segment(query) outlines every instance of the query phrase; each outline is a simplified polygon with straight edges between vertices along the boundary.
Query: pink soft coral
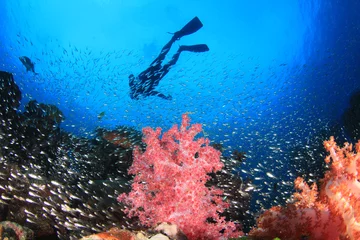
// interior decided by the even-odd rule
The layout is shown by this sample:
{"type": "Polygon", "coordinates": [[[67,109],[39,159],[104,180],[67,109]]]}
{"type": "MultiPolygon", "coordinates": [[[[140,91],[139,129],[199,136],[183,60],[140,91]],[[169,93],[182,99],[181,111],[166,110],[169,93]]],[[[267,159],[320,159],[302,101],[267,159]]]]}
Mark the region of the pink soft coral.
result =
{"type": "Polygon", "coordinates": [[[223,192],[216,188],[209,188],[204,185],[209,178],[208,173],[219,171],[223,166],[220,160],[221,153],[209,145],[209,140],[204,138],[193,139],[202,130],[202,126],[198,124],[189,125],[189,115],[183,114],[180,130],[174,126],[160,138],[161,128],[155,130],[148,128],[143,128],[144,140],[147,146],[144,154],[137,148],[134,152],[134,161],[129,170],[129,174],[135,174],[132,190],[128,195],[122,193],[117,199],[130,207],[126,211],[130,217],[138,216],[142,224],[152,227],[161,222],[170,222],[175,224],[186,234],[189,239],[216,239],[235,235],[236,225],[232,222],[226,222],[224,218],[219,216],[228,205],[220,198],[223,192]]]}
{"type": "Polygon", "coordinates": [[[319,195],[315,184],[311,188],[299,177],[295,182],[295,188],[301,191],[294,194],[294,202],[289,204],[285,207],[273,207],[260,216],[258,220],[258,228],[252,230],[250,235],[263,239],[271,239],[278,236],[282,239],[299,239],[303,236],[308,236],[312,239],[317,240],[329,240],[348,239],[355,240],[360,239],[360,173],[360,140],[356,145],[356,152],[352,152],[352,145],[346,144],[344,148],[338,147],[335,142],[332,136],[329,141],[324,141],[325,149],[331,153],[325,160],[328,164],[332,161],[331,169],[326,174],[321,185],[321,187],[319,195]]]}

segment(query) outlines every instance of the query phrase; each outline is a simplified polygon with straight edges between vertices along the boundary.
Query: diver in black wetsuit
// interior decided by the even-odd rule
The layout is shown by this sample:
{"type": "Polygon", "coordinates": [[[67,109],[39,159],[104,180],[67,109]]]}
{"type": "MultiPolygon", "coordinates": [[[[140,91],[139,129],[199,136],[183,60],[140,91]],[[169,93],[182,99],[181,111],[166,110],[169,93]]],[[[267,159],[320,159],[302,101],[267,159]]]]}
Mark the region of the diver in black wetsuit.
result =
{"type": "Polygon", "coordinates": [[[142,72],[136,77],[132,73],[129,77],[130,94],[130,98],[138,100],[140,97],[157,96],[167,100],[171,100],[173,98],[169,95],[167,96],[157,91],[155,91],[155,87],[159,84],[160,80],[168,73],[170,69],[177,61],[182,51],[201,52],[205,52],[210,50],[206,44],[200,44],[188,46],[180,46],[178,50],[174,55],[170,61],[166,64],[162,66],[162,62],[169,51],[173,43],[177,40],[186,35],[192,34],[197,31],[203,26],[200,20],[196,17],[195,17],[179,31],[175,32],[173,36],[169,42],[164,46],[161,52],[157,58],[152,62],[149,68],[142,72]]]}

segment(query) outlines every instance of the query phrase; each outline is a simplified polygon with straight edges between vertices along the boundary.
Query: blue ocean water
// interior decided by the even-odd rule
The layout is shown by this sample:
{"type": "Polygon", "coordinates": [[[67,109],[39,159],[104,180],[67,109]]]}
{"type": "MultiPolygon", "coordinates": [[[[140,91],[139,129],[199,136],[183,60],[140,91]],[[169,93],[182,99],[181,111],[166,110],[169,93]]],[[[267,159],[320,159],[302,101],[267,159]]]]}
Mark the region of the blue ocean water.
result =
{"type": "Polygon", "coordinates": [[[61,125],[62,129],[80,136],[92,137],[97,126],[113,129],[120,124],[140,129],[146,126],[161,127],[165,130],[181,122],[181,114],[189,111],[192,122],[203,123],[204,134],[213,141],[222,143],[228,154],[237,149],[247,153],[247,159],[241,176],[257,178],[254,182],[261,196],[253,199],[264,199],[274,182],[291,182],[295,177],[291,170],[292,149],[296,146],[305,146],[312,137],[334,125],[342,125],[342,114],[349,105],[351,95],[360,89],[360,19],[358,13],[360,2],[355,0],[269,1],[264,0],[250,1],[212,1],[200,0],[170,1],[160,0],[156,1],[134,0],[123,1],[107,0],[51,0],[13,0],[0,2],[0,70],[12,72],[23,94],[22,107],[30,100],[56,105],[64,114],[65,120],[61,125]],[[171,101],[151,97],[137,101],[129,98],[128,74],[139,73],[146,69],[171,37],[168,33],[177,31],[194,16],[198,16],[204,24],[203,28],[194,34],[184,37],[174,45],[167,60],[174,54],[179,45],[206,43],[211,51],[204,53],[182,53],[178,62],[160,83],[158,90],[173,97],[171,101]],[[27,71],[18,58],[25,55],[34,61],[37,75],[27,71]],[[105,113],[102,119],[98,118],[99,113],[105,113]]]}

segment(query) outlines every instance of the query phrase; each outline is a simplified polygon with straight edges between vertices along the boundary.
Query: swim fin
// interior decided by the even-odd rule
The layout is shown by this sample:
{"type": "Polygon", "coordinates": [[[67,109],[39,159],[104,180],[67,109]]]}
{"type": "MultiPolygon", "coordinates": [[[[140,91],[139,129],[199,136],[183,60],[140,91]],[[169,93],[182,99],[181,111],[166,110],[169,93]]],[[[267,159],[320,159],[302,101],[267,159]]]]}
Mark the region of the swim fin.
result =
{"type": "Polygon", "coordinates": [[[180,46],[179,51],[183,51],[200,52],[204,52],[209,51],[209,49],[207,45],[205,44],[196,44],[198,45],[194,45],[186,46],[184,45],[180,46]]]}
{"type": "Polygon", "coordinates": [[[197,31],[204,26],[198,17],[194,17],[191,21],[186,24],[181,30],[174,33],[174,37],[173,38],[177,40],[186,35],[189,35],[196,32],[197,31]]]}

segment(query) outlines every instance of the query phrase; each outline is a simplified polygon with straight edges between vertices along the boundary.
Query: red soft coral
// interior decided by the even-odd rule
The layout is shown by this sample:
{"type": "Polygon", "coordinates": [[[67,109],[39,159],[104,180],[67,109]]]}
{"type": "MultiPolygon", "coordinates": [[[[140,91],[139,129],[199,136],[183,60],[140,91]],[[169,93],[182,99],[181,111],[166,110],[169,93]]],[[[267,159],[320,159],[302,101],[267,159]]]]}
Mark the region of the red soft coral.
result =
{"type": "Polygon", "coordinates": [[[348,239],[355,240],[360,239],[360,154],[360,140],[356,146],[356,154],[352,149],[352,145],[347,144],[342,148],[338,147],[335,142],[332,136],[329,141],[324,141],[325,149],[331,153],[325,160],[329,164],[332,159],[331,169],[326,173],[321,185],[319,195],[315,183],[311,188],[299,177],[295,182],[295,188],[301,191],[294,194],[294,202],[289,204],[284,207],[273,207],[260,216],[257,222],[258,228],[252,230],[250,235],[254,237],[258,237],[262,239],[272,239],[277,236],[283,239],[299,239],[303,236],[308,236],[312,239],[317,240],[329,240],[348,239]]]}
{"type": "Polygon", "coordinates": [[[126,211],[130,217],[137,215],[143,225],[153,227],[160,222],[170,222],[175,224],[186,234],[189,239],[218,239],[235,235],[236,225],[232,222],[226,222],[224,218],[219,216],[229,205],[222,200],[222,191],[216,188],[209,188],[204,185],[209,178],[208,173],[219,171],[223,166],[220,160],[221,153],[209,145],[209,140],[204,138],[193,139],[202,130],[202,126],[198,124],[189,125],[189,116],[185,114],[182,117],[182,123],[179,130],[175,125],[160,138],[161,128],[155,130],[148,128],[143,128],[144,140],[147,146],[146,150],[143,154],[138,148],[134,150],[134,160],[128,174],[135,174],[132,190],[129,194],[121,194],[117,199],[130,207],[126,211]]]}

